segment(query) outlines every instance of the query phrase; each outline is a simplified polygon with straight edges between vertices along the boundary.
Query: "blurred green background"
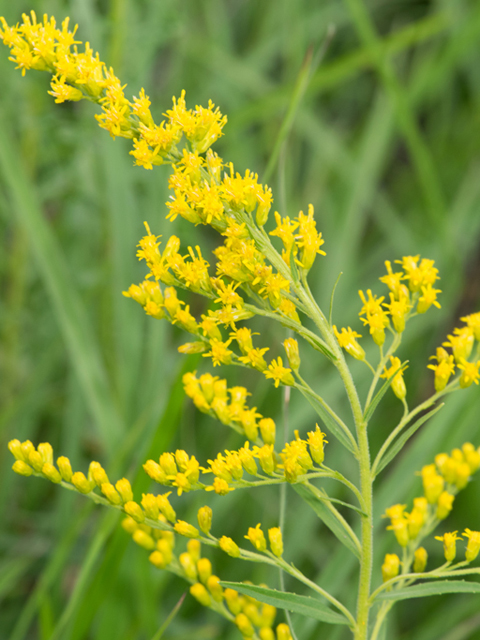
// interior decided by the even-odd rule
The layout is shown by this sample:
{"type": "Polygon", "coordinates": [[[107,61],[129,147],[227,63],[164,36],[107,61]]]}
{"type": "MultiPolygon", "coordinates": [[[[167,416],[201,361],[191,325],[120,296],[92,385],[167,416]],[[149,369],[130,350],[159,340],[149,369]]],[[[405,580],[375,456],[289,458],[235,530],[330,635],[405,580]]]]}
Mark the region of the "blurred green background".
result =
{"type": "MultiPolygon", "coordinates": [[[[23,78],[0,50],[0,220],[3,248],[0,254],[0,487],[0,638],[15,640],[150,640],[186,589],[183,581],[150,567],[145,550],[135,546],[118,525],[118,517],[46,482],[14,475],[6,445],[11,438],[51,442],[57,455],[68,455],[76,469],[86,471],[90,459],[100,460],[112,478],[129,477],[140,494],[150,486],[139,466],[149,456],[183,447],[204,463],[223,448],[240,446],[241,440],[198,412],[183,396],[181,377],[185,370],[211,371],[201,358],[179,356],[176,349],[185,337],[150,317],[120,293],[145,274],[134,253],[146,219],[155,234],[179,234],[183,246],[201,244],[205,256],[218,240],[206,229],[165,221],[168,170],[134,168],[127,140],[113,140],[95,124],[95,107],[86,103],[55,105],[48,93],[49,75],[31,71],[23,78]]],[[[292,217],[313,202],[327,253],[311,271],[310,284],[325,309],[339,271],[343,271],[334,305],[335,324],[360,329],[358,288],[386,293],[377,279],[384,271],[383,260],[418,254],[435,259],[441,275],[442,307],[411,322],[399,355],[411,362],[406,377],[411,407],[433,392],[427,360],[461,316],[477,310],[480,293],[480,3],[473,1],[260,0],[33,0],[29,3],[0,1],[0,12],[11,25],[30,9],[79,23],[78,38],[88,42],[127,85],[127,97],[146,87],[157,121],[184,87],[190,107],[213,100],[229,118],[216,151],[243,173],[246,167],[263,175],[276,144],[307,50],[330,43],[306,90],[268,182],[275,192],[274,208],[292,217]]],[[[379,584],[382,554],[399,550],[380,515],[389,504],[408,501],[422,491],[416,472],[437,453],[469,440],[480,445],[478,388],[457,393],[377,481],[378,543],[374,583],[379,584]]],[[[355,565],[327,529],[301,506],[293,491],[288,490],[286,557],[353,608],[355,565]]],[[[479,600],[477,596],[462,595],[416,600],[394,608],[385,637],[391,640],[472,640],[480,638],[479,600]]],[[[191,494],[173,501],[180,517],[192,521],[201,504],[214,504],[214,533],[232,535],[237,541],[261,519],[265,529],[278,523],[278,488],[248,493],[237,491],[224,498],[191,494]]],[[[240,639],[237,629],[197,605],[189,595],[164,637],[170,640],[240,639]]],[[[341,386],[324,361],[303,349],[304,377],[348,418],[341,386]]],[[[281,424],[282,395],[253,374],[227,369],[219,374],[255,390],[250,403],[281,424]]],[[[278,584],[278,574],[207,551],[220,578],[278,584]]],[[[478,480],[460,495],[444,530],[480,529],[478,480]]],[[[372,450],[376,451],[402,411],[390,392],[372,422],[372,450]]],[[[348,638],[345,630],[293,618],[299,640],[348,638]]],[[[317,419],[305,401],[293,394],[289,410],[290,429],[311,430],[317,419]]],[[[271,346],[271,356],[281,354],[282,330],[258,323],[257,346],[271,346]]],[[[348,469],[349,461],[331,436],[326,463],[348,469]]],[[[431,566],[441,563],[441,544],[430,541],[431,566]]],[[[352,363],[363,393],[365,369],[352,363]]],[[[301,585],[287,581],[287,588],[303,594],[301,585]]],[[[344,493],[332,484],[327,490],[341,499],[344,493]]]]}

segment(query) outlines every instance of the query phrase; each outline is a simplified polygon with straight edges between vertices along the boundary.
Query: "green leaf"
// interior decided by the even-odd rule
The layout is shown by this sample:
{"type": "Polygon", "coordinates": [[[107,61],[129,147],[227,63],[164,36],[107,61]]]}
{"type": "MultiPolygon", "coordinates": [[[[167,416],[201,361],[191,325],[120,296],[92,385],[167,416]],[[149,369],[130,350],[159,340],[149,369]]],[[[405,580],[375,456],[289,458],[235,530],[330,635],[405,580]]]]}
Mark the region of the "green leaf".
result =
{"type": "Polygon", "coordinates": [[[374,466],[375,476],[379,474],[402,449],[405,444],[412,435],[431,417],[445,405],[442,403],[421,417],[408,429],[401,435],[387,451],[385,455],[380,460],[379,464],[374,466]]]}
{"type": "Polygon", "coordinates": [[[480,593],[480,582],[469,582],[461,580],[445,580],[445,581],[422,583],[413,586],[387,592],[383,592],[377,596],[376,600],[401,600],[440,595],[448,593],[480,593]]]}
{"type": "Polygon", "coordinates": [[[349,621],[341,614],[334,612],[327,606],[321,602],[311,597],[298,595],[293,593],[285,592],[258,586],[235,582],[227,582],[221,581],[221,585],[226,588],[230,588],[234,589],[240,593],[255,598],[261,602],[310,618],[331,624],[349,624],[349,621]]]}
{"type": "MultiPolygon", "coordinates": [[[[361,552],[357,538],[353,537],[345,527],[346,525],[339,518],[340,515],[332,505],[328,501],[328,496],[325,495],[326,500],[324,501],[317,497],[305,486],[301,484],[293,484],[292,487],[299,495],[314,511],[324,523],[332,532],[337,538],[342,543],[356,556],[360,559],[361,552]]],[[[318,490],[319,494],[322,491],[318,490]]]]}
{"type": "Polygon", "coordinates": [[[317,399],[306,392],[299,386],[299,390],[315,410],[324,424],[326,429],[330,431],[351,453],[356,454],[355,442],[353,436],[349,439],[345,432],[317,399]]]}
{"type": "Polygon", "coordinates": [[[377,406],[390,386],[392,382],[394,377],[400,372],[404,371],[408,362],[409,361],[405,361],[401,366],[399,370],[396,370],[385,382],[370,403],[367,409],[364,414],[364,421],[368,422],[370,418],[373,414],[377,406]]]}
{"type": "Polygon", "coordinates": [[[340,272],[337,278],[333,287],[330,300],[329,316],[329,320],[330,328],[332,325],[333,308],[334,296],[335,292],[340,279],[344,272],[340,272]]]}
{"type": "Polygon", "coordinates": [[[299,285],[300,281],[297,264],[296,265],[295,258],[292,250],[290,253],[290,269],[293,280],[296,285],[299,285]]]}

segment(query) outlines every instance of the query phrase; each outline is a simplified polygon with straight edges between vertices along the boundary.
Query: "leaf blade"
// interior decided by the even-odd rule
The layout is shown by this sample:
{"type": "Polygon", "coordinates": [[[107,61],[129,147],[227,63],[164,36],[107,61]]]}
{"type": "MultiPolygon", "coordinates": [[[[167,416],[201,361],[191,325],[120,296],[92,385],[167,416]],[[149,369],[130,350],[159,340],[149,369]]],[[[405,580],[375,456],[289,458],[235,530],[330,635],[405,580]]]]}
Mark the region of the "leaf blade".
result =
{"type": "Polygon", "coordinates": [[[480,593],[480,582],[469,582],[462,580],[445,580],[438,582],[431,582],[418,584],[414,586],[382,593],[377,596],[376,600],[401,600],[439,595],[450,593],[480,593]]]}
{"type": "Polygon", "coordinates": [[[284,592],[255,585],[249,585],[242,583],[221,581],[220,584],[224,587],[233,589],[245,595],[253,597],[262,602],[314,619],[331,624],[342,624],[347,625],[350,623],[345,616],[332,610],[327,606],[321,602],[309,596],[303,596],[289,592],[284,592]]]}

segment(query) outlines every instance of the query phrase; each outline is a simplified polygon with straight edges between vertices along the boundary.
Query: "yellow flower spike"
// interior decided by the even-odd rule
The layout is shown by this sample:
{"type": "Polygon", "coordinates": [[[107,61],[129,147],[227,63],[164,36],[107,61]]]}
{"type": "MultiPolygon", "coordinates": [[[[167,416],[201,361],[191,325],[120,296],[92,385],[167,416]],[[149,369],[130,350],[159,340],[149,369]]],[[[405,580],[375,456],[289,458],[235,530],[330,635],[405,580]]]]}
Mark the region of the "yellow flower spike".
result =
{"type": "Polygon", "coordinates": [[[8,444],[8,448],[9,450],[15,458],[16,460],[20,460],[24,462],[26,462],[26,458],[23,452],[22,448],[21,443],[18,439],[13,439],[15,440],[11,440],[8,444]]]}
{"type": "Polygon", "coordinates": [[[236,558],[240,557],[240,550],[238,546],[231,538],[226,536],[222,536],[219,541],[219,545],[222,550],[226,553],[232,557],[236,558]]]}
{"type": "Polygon", "coordinates": [[[262,439],[265,444],[269,444],[273,445],[275,442],[276,430],[276,426],[274,420],[270,418],[262,418],[258,423],[260,430],[262,439]]]}
{"type": "Polygon", "coordinates": [[[156,567],[159,569],[163,569],[169,564],[165,559],[164,555],[160,551],[156,550],[151,553],[149,557],[149,561],[156,567]]]}
{"type": "Polygon", "coordinates": [[[158,504],[156,498],[153,494],[142,494],[141,504],[145,512],[146,517],[151,519],[157,521],[159,516],[159,509],[158,504]]]}
{"type": "Polygon", "coordinates": [[[198,523],[201,531],[207,535],[209,534],[211,528],[212,522],[212,509],[208,506],[204,506],[198,510],[197,517],[198,523]]]}
{"type": "Polygon", "coordinates": [[[174,456],[171,452],[165,452],[160,455],[159,461],[160,465],[167,476],[175,476],[178,472],[174,456]]]}
{"type": "Polygon", "coordinates": [[[249,528],[248,533],[245,538],[249,540],[256,550],[262,552],[266,550],[267,546],[265,537],[263,532],[260,527],[262,526],[259,522],[255,528],[251,527],[249,528]]]}
{"type": "Polygon", "coordinates": [[[399,299],[396,299],[394,295],[390,292],[390,304],[384,303],[384,306],[390,314],[394,328],[397,333],[402,333],[405,328],[406,317],[412,307],[407,296],[401,294],[399,299]]]}
{"type": "Polygon", "coordinates": [[[223,589],[220,585],[220,578],[212,574],[207,580],[207,587],[213,599],[217,602],[222,602],[224,598],[224,594],[223,589]]]}
{"type": "Polygon", "coordinates": [[[157,549],[162,555],[164,561],[167,565],[171,562],[173,558],[172,547],[171,543],[165,539],[161,539],[157,541],[157,549]]]}
{"type": "Polygon", "coordinates": [[[179,562],[185,574],[189,579],[194,580],[198,580],[198,575],[197,571],[196,564],[188,552],[184,552],[179,555],[179,562]]]}
{"type": "Polygon", "coordinates": [[[462,538],[457,537],[457,532],[456,531],[452,533],[446,533],[442,536],[436,536],[435,539],[443,542],[445,559],[449,562],[451,562],[455,559],[456,553],[456,541],[462,538]]]}
{"type": "Polygon", "coordinates": [[[125,503],[133,501],[133,494],[130,482],[126,478],[122,478],[116,482],[115,487],[123,501],[125,503]]]}
{"type": "Polygon", "coordinates": [[[263,604],[261,610],[261,625],[259,626],[266,627],[272,627],[276,616],[277,610],[275,606],[268,604],[263,604]]]}
{"type": "Polygon", "coordinates": [[[48,464],[53,465],[53,450],[52,446],[48,443],[40,443],[37,448],[38,453],[41,455],[43,462],[48,464]]]}
{"type": "Polygon", "coordinates": [[[145,515],[140,505],[132,500],[127,502],[123,505],[126,513],[138,523],[143,523],[145,519],[145,515]]]}
{"type": "Polygon", "coordinates": [[[400,546],[405,547],[407,546],[410,540],[409,538],[408,519],[406,518],[394,518],[390,526],[387,526],[387,530],[393,530],[396,538],[400,546]]]}
{"type": "Polygon", "coordinates": [[[422,468],[422,477],[423,485],[425,496],[427,500],[431,504],[436,504],[440,495],[443,491],[445,482],[444,478],[435,472],[430,472],[424,473],[422,468]]]}
{"type": "Polygon", "coordinates": [[[245,409],[241,412],[240,417],[240,421],[243,428],[246,436],[249,440],[253,442],[257,439],[258,435],[258,426],[256,421],[258,417],[261,417],[261,414],[257,413],[256,407],[249,409],[245,409]]]}
{"type": "Polygon", "coordinates": [[[161,494],[156,496],[157,503],[160,511],[167,520],[172,523],[175,523],[176,519],[176,514],[168,499],[170,492],[166,494],[161,494]]]}
{"type": "Polygon", "coordinates": [[[250,621],[244,613],[240,613],[236,616],[234,621],[237,627],[244,638],[250,638],[254,636],[254,629],[250,621]]]}
{"type": "Polygon", "coordinates": [[[43,459],[41,455],[38,451],[34,450],[33,450],[29,453],[27,461],[37,472],[41,472],[44,463],[43,459]]]}
{"type": "Polygon", "coordinates": [[[470,468],[472,474],[476,472],[480,467],[480,452],[470,443],[466,443],[462,446],[462,450],[466,461],[470,468]]]}
{"type": "Polygon", "coordinates": [[[277,640],[293,640],[291,632],[289,627],[287,623],[282,623],[277,626],[276,630],[277,640]]]}
{"type": "Polygon", "coordinates": [[[258,635],[259,635],[260,640],[275,640],[275,634],[271,627],[262,627],[259,631],[258,635]]]}
{"type": "Polygon", "coordinates": [[[449,514],[453,507],[453,503],[455,496],[451,494],[444,490],[440,495],[438,499],[436,513],[436,517],[440,520],[445,519],[449,514]]]}
{"type": "Polygon", "coordinates": [[[287,368],[283,366],[283,362],[281,357],[278,357],[277,360],[273,359],[264,373],[265,377],[268,379],[273,379],[276,387],[278,387],[281,382],[284,385],[291,386],[295,385],[295,380],[291,373],[291,369],[287,368]]]}
{"type": "Polygon", "coordinates": [[[195,563],[199,562],[201,555],[201,544],[199,540],[195,539],[190,539],[187,544],[187,550],[190,555],[195,563]]]}
{"type": "Polygon", "coordinates": [[[395,577],[399,574],[400,561],[398,555],[394,554],[386,554],[382,568],[381,566],[383,582],[385,582],[395,577]]]}
{"type": "Polygon", "coordinates": [[[428,558],[427,552],[424,547],[420,547],[414,551],[414,556],[413,571],[416,573],[421,573],[425,570],[428,558]]]}
{"type": "Polygon", "coordinates": [[[346,352],[356,359],[361,360],[365,360],[365,352],[355,339],[361,337],[361,335],[354,331],[349,327],[346,329],[343,327],[339,333],[335,325],[333,327],[335,335],[340,346],[345,349],[346,352]]]}
{"type": "Polygon", "coordinates": [[[470,466],[465,462],[461,463],[458,463],[456,469],[455,486],[460,490],[464,488],[468,483],[471,475],[470,466]]]}
{"type": "Polygon", "coordinates": [[[268,530],[268,534],[270,545],[272,551],[277,557],[281,557],[283,554],[283,542],[281,529],[278,527],[273,527],[268,530]]]}
{"type": "Polygon", "coordinates": [[[443,346],[447,346],[452,348],[454,359],[457,364],[468,359],[472,351],[474,343],[474,334],[471,327],[465,326],[460,329],[458,328],[454,329],[454,333],[447,336],[449,340],[443,343],[443,346]]]}
{"type": "Polygon", "coordinates": [[[211,598],[204,585],[200,583],[196,583],[190,586],[190,592],[193,597],[201,604],[206,607],[210,607],[211,603],[211,598]]]}
{"type": "Polygon", "coordinates": [[[140,546],[149,551],[151,551],[155,549],[156,544],[153,538],[148,534],[144,531],[138,527],[134,532],[132,537],[135,543],[140,546]]]}
{"type": "Polygon", "coordinates": [[[59,472],[54,465],[49,463],[45,463],[42,468],[42,474],[49,480],[54,483],[59,483],[63,480],[59,472]]]}
{"type": "Polygon", "coordinates": [[[226,588],[224,592],[224,598],[231,613],[235,616],[242,611],[243,601],[243,597],[236,591],[230,588],[226,588]]]}
{"type": "Polygon", "coordinates": [[[390,356],[391,366],[390,368],[385,367],[384,372],[380,377],[387,379],[394,375],[397,370],[398,372],[393,378],[391,383],[391,387],[397,397],[401,400],[405,398],[406,394],[406,388],[405,383],[403,377],[403,372],[401,369],[401,362],[399,358],[394,356],[390,356]]]}
{"type": "Polygon", "coordinates": [[[184,521],[178,520],[174,526],[175,531],[181,535],[190,538],[198,538],[200,534],[198,530],[192,525],[184,521]]]}
{"type": "Polygon", "coordinates": [[[421,287],[421,291],[422,295],[419,297],[417,307],[417,313],[422,314],[426,312],[432,305],[432,304],[438,308],[442,308],[441,307],[437,300],[437,294],[442,292],[439,290],[433,289],[432,284],[428,284],[421,287]]]}
{"type": "Polygon", "coordinates": [[[324,458],[324,445],[329,442],[325,440],[325,434],[323,434],[319,427],[317,423],[315,431],[308,432],[307,435],[308,443],[311,457],[315,463],[319,465],[323,464],[324,458]]]}
{"type": "Polygon", "coordinates": [[[244,446],[238,450],[238,452],[242,465],[243,469],[249,474],[253,476],[257,476],[258,469],[254,457],[253,451],[249,449],[249,442],[247,441],[244,446]]]}
{"type": "Polygon", "coordinates": [[[105,471],[101,465],[97,461],[92,461],[89,466],[88,477],[89,480],[94,482],[97,487],[101,488],[102,484],[109,483],[108,477],[105,471]]]}
{"type": "Polygon", "coordinates": [[[16,460],[12,466],[13,471],[18,474],[27,477],[32,475],[33,471],[33,470],[27,463],[22,460],[16,460]]]}
{"type": "Polygon", "coordinates": [[[300,366],[300,358],[298,346],[298,342],[293,338],[287,338],[283,343],[287,356],[288,361],[290,366],[293,371],[297,371],[300,366]]]}
{"type": "Polygon", "coordinates": [[[101,487],[102,492],[110,503],[114,505],[118,505],[122,504],[122,500],[119,494],[111,483],[104,483],[101,487]]]}
{"type": "Polygon", "coordinates": [[[92,491],[94,487],[94,483],[89,481],[82,472],[77,472],[72,475],[71,481],[72,483],[78,491],[84,494],[88,494],[92,491]]]}
{"type": "Polygon", "coordinates": [[[212,575],[212,566],[210,561],[206,558],[202,558],[197,561],[197,570],[200,581],[205,584],[210,576],[212,575]]]}
{"type": "Polygon", "coordinates": [[[479,384],[478,379],[479,381],[480,375],[479,371],[480,363],[480,359],[476,363],[463,360],[456,366],[463,371],[460,378],[460,388],[468,388],[472,383],[479,384]]]}
{"type": "Polygon", "coordinates": [[[468,538],[468,542],[465,554],[466,560],[467,562],[471,562],[476,559],[479,553],[480,549],[480,532],[470,530],[467,527],[462,535],[468,538]]]}
{"type": "Polygon", "coordinates": [[[61,476],[67,482],[71,482],[73,473],[72,466],[69,459],[64,456],[60,456],[57,460],[57,466],[61,476]]]}
{"type": "Polygon", "coordinates": [[[466,323],[468,327],[469,327],[473,330],[475,339],[480,342],[480,311],[461,318],[462,321],[466,323]]]}
{"type": "Polygon", "coordinates": [[[143,468],[149,477],[156,482],[160,484],[167,484],[167,475],[159,464],[152,460],[148,460],[144,465],[143,463],[143,468]]]}
{"type": "Polygon", "coordinates": [[[247,616],[254,626],[259,627],[262,623],[261,616],[257,604],[253,602],[247,600],[243,607],[243,612],[247,616]]]}
{"type": "Polygon", "coordinates": [[[262,447],[257,449],[256,454],[260,463],[262,470],[268,475],[273,475],[276,467],[275,454],[273,447],[273,445],[268,445],[266,444],[262,447]]]}

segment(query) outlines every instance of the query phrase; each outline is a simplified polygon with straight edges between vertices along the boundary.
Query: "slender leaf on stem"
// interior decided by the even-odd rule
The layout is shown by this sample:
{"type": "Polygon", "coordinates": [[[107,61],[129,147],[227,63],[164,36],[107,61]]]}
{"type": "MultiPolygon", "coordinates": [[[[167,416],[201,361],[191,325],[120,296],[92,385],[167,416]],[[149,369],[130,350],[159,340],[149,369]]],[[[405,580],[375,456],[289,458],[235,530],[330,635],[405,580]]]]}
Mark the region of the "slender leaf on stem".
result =
{"type": "Polygon", "coordinates": [[[302,387],[296,387],[309,402],[315,410],[324,424],[326,429],[330,431],[350,452],[356,455],[357,448],[355,440],[353,436],[343,422],[339,422],[335,418],[328,410],[329,409],[328,405],[321,400],[320,397],[313,393],[308,391],[302,387]]]}
{"type": "Polygon", "coordinates": [[[186,592],[185,592],[170,613],[165,621],[158,630],[153,637],[152,640],[161,640],[164,632],[175,617],[179,610],[182,605],[186,595],[186,592]]]}
{"type": "Polygon", "coordinates": [[[351,528],[342,516],[328,500],[327,494],[322,490],[312,486],[313,485],[293,484],[293,488],[300,496],[314,511],[324,523],[332,532],[353,554],[359,558],[361,557],[361,547],[357,537],[351,528]]]}
{"type": "Polygon", "coordinates": [[[401,600],[439,595],[450,593],[480,593],[480,582],[469,582],[461,580],[444,580],[446,581],[424,583],[401,589],[383,592],[377,596],[376,600],[401,600]]]}
{"type": "Polygon", "coordinates": [[[406,431],[394,443],[389,449],[381,449],[378,454],[372,467],[372,477],[374,477],[380,473],[393,459],[402,449],[405,444],[412,435],[431,417],[445,405],[442,403],[422,416],[406,431]]]}
{"type": "Polygon", "coordinates": [[[395,376],[403,372],[406,368],[408,360],[402,364],[400,368],[398,369],[387,379],[368,406],[364,414],[364,418],[365,422],[369,421],[379,403],[390,386],[395,376]]]}
{"type": "Polygon", "coordinates": [[[331,327],[332,325],[333,308],[334,296],[335,292],[340,279],[344,272],[340,272],[337,278],[333,287],[330,300],[329,315],[329,323],[331,327]]]}
{"type": "Polygon", "coordinates": [[[344,624],[348,626],[349,622],[345,616],[333,611],[327,606],[315,598],[303,596],[288,592],[284,592],[258,586],[235,582],[223,582],[219,583],[224,587],[234,589],[240,593],[254,598],[264,603],[324,622],[331,624],[344,624]]]}

